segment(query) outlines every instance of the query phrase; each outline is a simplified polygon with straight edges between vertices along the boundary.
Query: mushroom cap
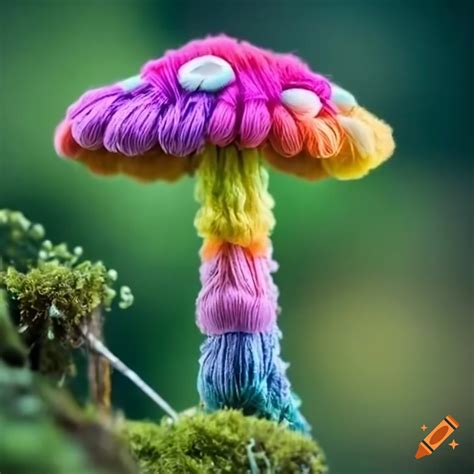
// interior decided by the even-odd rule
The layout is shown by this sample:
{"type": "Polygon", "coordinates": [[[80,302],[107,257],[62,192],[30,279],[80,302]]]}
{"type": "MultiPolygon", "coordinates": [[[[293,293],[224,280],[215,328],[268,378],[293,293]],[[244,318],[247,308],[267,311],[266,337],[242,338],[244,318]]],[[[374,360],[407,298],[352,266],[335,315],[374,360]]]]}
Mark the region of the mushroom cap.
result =
{"type": "Polygon", "coordinates": [[[279,170],[310,179],[331,176],[342,179],[359,178],[392,155],[394,145],[390,128],[357,105],[352,94],[331,83],[328,79],[310,70],[308,66],[294,55],[274,53],[225,36],[217,36],[191,42],[180,49],[166,52],[162,58],[145,63],[139,75],[111,85],[88,91],[67,110],[66,117],[56,130],[55,144],[58,154],[84,163],[94,172],[107,175],[121,172],[142,180],[174,180],[187,173],[192,173],[199,164],[199,156],[206,146],[224,147],[234,145],[240,148],[260,148],[268,162],[279,170]]]}

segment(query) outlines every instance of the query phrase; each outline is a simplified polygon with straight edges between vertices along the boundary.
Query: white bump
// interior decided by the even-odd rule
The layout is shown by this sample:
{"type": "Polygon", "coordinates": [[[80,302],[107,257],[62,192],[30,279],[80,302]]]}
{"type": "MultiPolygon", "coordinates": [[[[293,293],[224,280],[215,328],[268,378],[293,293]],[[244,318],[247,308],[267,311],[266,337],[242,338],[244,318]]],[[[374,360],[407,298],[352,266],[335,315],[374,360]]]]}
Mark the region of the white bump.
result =
{"type": "Polygon", "coordinates": [[[192,92],[198,90],[211,92],[215,92],[223,88],[235,80],[235,74],[230,64],[222,58],[211,55],[206,55],[192,59],[180,67],[178,71],[178,80],[181,86],[186,90],[192,92]]]}
{"type": "Polygon", "coordinates": [[[306,89],[300,88],[290,88],[292,89],[287,89],[282,92],[281,97],[282,102],[295,113],[306,116],[314,117],[318,114],[322,107],[321,101],[315,93],[306,89]]]}
{"type": "Polygon", "coordinates": [[[357,102],[355,98],[351,93],[344,89],[334,84],[331,84],[331,101],[335,103],[338,106],[344,108],[350,108],[356,106],[357,102]]]}
{"type": "Polygon", "coordinates": [[[118,84],[124,91],[128,92],[138,87],[143,84],[143,79],[138,75],[126,79],[119,82],[118,84]]]}

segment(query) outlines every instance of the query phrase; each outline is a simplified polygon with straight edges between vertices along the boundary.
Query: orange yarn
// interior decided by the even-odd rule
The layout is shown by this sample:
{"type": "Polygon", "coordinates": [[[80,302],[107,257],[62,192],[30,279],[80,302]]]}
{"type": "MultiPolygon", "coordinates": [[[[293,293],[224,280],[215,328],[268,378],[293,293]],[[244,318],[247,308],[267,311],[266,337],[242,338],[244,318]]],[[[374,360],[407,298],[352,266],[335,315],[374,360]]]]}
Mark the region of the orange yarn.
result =
{"type": "MultiPolygon", "coordinates": [[[[215,238],[209,238],[204,240],[203,244],[200,250],[200,256],[203,261],[207,261],[213,258],[220,252],[222,246],[229,243],[221,239],[215,238]]],[[[268,236],[263,236],[254,240],[250,245],[245,247],[249,251],[252,256],[257,257],[263,257],[267,256],[270,248],[271,248],[271,244],[268,236]]]]}

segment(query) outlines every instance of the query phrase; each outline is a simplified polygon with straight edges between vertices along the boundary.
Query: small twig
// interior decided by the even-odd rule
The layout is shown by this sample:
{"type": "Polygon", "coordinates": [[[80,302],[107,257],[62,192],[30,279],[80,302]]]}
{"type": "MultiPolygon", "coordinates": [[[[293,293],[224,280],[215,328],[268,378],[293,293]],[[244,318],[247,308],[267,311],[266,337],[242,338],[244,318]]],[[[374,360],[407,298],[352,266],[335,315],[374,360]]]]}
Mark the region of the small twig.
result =
{"type": "Polygon", "coordinates": [[[259,474],[260,472],[258,465],[255,458],[255,455],[252,450],[255,445],[255,441],[252,437],[249,442],[246,446],[247,455],[248,457],[250,469],[251,474],[259,474]]]}
{"type": "Polygon", "coordinates": [[[263,451],[258,452],[254,452],[253,449],[256,445],[255,441],[252,437],[249,442],[246,446],[247,455],[249,462],[250,470],[250,474],[260,474],[261,472],[257,460],[260,459],[264,461],[266,468],[266,473],[272,473],[271,463],[266,455],[263,451]]]}
{"type": "Polygon", "coordinates": [[[175,421],[178,419],[178,413],[159,395],[135,372],[127,366],[117,357],[99,340],[91,333],[87,329],[83,329],[83,334],[89,344],[91,349],[109,361],[112,366],[130,380],[153,401],[175,421]]]}

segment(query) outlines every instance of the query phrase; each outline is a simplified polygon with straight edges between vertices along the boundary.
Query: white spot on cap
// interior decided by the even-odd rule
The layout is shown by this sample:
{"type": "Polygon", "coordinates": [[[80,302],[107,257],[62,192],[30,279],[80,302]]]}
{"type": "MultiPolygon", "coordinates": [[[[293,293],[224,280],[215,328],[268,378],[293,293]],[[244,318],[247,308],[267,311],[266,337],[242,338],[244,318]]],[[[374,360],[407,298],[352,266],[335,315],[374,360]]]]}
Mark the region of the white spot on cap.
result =
{"type": "Polygon", "coordinates": [[[118,84],[124,91],[128,92],[138,87],[143,84],[143,79],[138,75],[126,79],[119,82],[118,84]]]}
{"type": "Polygon", "coordinates": [[[338,106],[342,108],[351,108],[357,105],[357,102],[353,94],[342,88],[334,84],[331,84],[331,101],[333,102],[338,106]]]}
{"type": "Polygon", "coordinates": [[[178,71],[178,80],[181,86],[186,90],[191,92],[199,90],[203,91],[214,92],[220,90],[235,80],[235,74],[230,64],[222,58],[211,55],[206,55],[192,59],[180,67],[178,71]]]}
{"type": "Polygon", "coordinates": [[[322,107],[321,101],[317,94],[306,89],[300,88],[291,88],[283,91],[281,95],[281,99],[284,105],[285,105],[290,109],[297,114],[312,117],[317,116],[322,107]]]}

